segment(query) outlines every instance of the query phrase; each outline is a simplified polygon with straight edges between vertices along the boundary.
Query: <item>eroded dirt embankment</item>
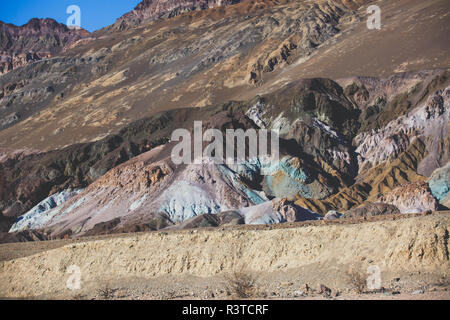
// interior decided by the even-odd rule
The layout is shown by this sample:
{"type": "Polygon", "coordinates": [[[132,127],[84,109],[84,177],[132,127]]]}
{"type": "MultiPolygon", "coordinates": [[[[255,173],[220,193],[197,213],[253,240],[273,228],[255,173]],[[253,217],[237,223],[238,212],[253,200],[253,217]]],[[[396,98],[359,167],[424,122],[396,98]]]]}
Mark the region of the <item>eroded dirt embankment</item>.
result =
{"type": "Polygon", "coordinates": [[[450,214],[446,213],[435,214],[391,221],[379,221],[356,224],[339,224],[268,230],[198,230],[183,232],[163,232],[138,234],[131,236],[75,243],[31,256],[8,261],[0,262],[0,297],[59,296],[66,291],[66,282],[69,276],[66,272],[70,265],[80,266],[83,285],[87,286],[119,279],[153,279],[170,276],[178,278],[183,276],[214,277],[229,271],[245,269],[250,271],[276,275],[294,270],[309,270],[311,266],[320,266],[321,272],[327,272],[329,277],[340,277],[338,272],[356,263],[365,266],[378,265],[382,272],[397,273],[426,273],[448,278],[450,271],[448,238],[450,223],[450,214]]]}

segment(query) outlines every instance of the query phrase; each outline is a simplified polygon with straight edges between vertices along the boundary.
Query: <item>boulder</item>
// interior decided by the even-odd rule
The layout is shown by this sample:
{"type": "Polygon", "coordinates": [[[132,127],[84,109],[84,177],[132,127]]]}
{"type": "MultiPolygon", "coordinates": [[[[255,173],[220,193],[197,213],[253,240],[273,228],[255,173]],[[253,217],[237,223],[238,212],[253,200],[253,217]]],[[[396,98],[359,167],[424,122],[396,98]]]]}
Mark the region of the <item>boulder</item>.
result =
{"type": "Polygon", "coordinates": [[[332,211],[328,211],[328,213],[324,216],[324,220],[332,220],[339,219],[342,215],[342,214],[334,210],[330,210],[332,211]]]}

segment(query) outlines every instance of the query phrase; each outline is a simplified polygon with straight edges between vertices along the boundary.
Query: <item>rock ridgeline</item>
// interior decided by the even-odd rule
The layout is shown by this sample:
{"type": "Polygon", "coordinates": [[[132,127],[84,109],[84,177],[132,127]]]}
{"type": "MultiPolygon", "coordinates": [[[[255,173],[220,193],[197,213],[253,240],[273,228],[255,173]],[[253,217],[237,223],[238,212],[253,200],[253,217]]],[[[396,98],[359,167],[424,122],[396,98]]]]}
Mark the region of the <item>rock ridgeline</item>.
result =
{"type": "Polygon", "coordinates": [[[71,29],[64,25],[50,18],[42,19],[33,18],[27,23],[21,26],[17,26],[0,22],[0,75],[8,72],[14,69],[36,61],[51,57],[63,51],[65,47],[70,45],[81,39],[89,36],[89,32],[83,29],[71,29]]]}
{"type": "Polygon", "coordinates": [[[227,6],[241,2],[243,0],[167,0],[144,0],[138,4],[135,9],[119,18],[115,25],[120,29],[124,29],[138,25],[145,21],[153,20],[159,18],[168,18],[176,16],[186,12],[201,10],[222,6],[227,6]]]}

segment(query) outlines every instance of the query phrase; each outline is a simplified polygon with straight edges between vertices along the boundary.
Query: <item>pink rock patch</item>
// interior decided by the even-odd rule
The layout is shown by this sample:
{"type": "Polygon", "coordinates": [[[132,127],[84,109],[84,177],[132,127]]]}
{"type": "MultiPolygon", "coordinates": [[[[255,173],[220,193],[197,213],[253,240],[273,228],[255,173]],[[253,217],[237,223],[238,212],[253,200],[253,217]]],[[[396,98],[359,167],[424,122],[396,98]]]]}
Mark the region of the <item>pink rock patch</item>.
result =
{"type": "Polygon", "coordinates": [[[421,182],[415,183],[409,183],[396,188],[387,194],[378,199],[378,201],[383,203],[390,204],[395,206],[399,209],[401,213],[418,213],[429,210],[436,211],[438,208],[438,202],[435,197],[431,193],[427,183],[421,182]]]}

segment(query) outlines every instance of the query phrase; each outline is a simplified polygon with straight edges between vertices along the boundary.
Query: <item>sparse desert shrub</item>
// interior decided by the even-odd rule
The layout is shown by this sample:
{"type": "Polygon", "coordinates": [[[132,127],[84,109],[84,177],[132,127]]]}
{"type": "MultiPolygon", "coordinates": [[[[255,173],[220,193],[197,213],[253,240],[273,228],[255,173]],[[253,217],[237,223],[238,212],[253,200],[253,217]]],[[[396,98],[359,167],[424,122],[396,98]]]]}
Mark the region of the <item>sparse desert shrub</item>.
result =
{"type": "Polygon", "coordinates": [[[84,300],[88,297],[86,295],[79,293],[80,294],[75,294],[72,298],[72,300],[84,300]]]}
{"type": "Polygon", "coordinates": [[[367,284],[366,281],[366,274],[360,270],[362,270],[362,269],[358,267],[353,267],[346,273],[347,279],[349,283],[358,294],[361,294],[365,292],[367,284]]]}
{"type": "Polygon", "coordinates": [[[109,284],[107,284],[102,287],[97,289],[97,291],[96,292],[98,297],[105,300],[112,299],[116,290],[112,288],[109,284]]]}
{"type": "Polygon", "coordinates": [[[256,277],[249,272],[243,271],[236,271],[226,276],[225,275],[226,284],[226,288],[229,293],[235,298],[240,299],[246,299],[254,297],[257,295],[256,282],[256,277]]]}

